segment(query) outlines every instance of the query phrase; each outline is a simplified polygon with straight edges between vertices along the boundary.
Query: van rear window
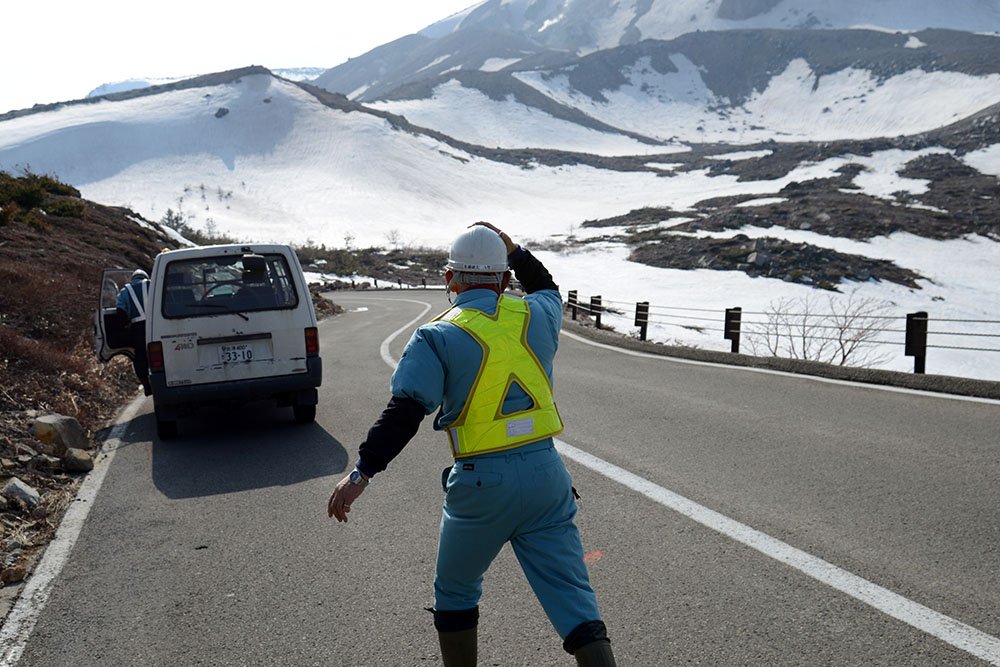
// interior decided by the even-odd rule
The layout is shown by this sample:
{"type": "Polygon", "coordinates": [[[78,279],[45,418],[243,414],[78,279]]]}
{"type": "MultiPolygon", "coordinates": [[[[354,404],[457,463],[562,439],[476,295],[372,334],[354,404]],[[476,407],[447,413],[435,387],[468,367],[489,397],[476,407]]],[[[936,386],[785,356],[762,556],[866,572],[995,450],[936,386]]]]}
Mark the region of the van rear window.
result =
{"type": "Polygon", "coordinates": [[[172,261],[166,267],[162,298],[162,311],[165,318],[181,318],[216,315],[223,312],[244,312],[296,308],[298,297],[286,258],[280,254],[245,254],[241,255],[224,255],[172,261]]]}

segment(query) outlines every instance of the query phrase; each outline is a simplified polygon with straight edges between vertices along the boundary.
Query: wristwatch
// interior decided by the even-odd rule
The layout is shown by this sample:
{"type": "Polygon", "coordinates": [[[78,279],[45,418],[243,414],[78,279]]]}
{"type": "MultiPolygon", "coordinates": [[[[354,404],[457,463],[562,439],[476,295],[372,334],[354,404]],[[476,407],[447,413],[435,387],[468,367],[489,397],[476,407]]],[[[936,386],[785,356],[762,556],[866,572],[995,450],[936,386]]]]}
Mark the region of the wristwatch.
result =
{"type": "Polygon", "coordinates": [[[349,475],[349,481],[350,483],[358,486],[365,487],[369,484],[370,480],[366,479],[356,467],[349,475]]]}

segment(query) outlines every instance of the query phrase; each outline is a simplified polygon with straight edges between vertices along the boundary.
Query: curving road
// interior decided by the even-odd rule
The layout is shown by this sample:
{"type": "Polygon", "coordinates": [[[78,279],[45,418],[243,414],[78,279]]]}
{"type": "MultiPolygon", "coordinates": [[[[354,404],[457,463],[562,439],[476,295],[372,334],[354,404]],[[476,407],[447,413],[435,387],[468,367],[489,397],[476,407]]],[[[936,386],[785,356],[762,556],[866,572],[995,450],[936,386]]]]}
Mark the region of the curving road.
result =
{"type": "MultiPolygon", "coordinates": [[[[625,353],[564,334],[556,364],[556,397],[568,428],[558,443],[581,494],[579,521],[593,581],[621,665],[1000,665],[1000,403],[960,400],[625,353]]],[[[316,424],[295,425],[287,411],[261,406],[208,412],[181,424],[181,439],[158,442],[148,399],[141,401],[100,470],[104,476],[61,571],[26,604],[14,610],[21,632],[0,634],[0,653],[24,666],[89,665],[439,665],[429,606],[441,499],[440,470],[450,463],[446,444],[427,419],[416,438],[356,503],[348,525],[338,525],[324,513],[329,491],[355,458],[357,445],[387,400],[391,367],[415,325],[448,307],[442,292],[333,293],[348,312],[320,325],[325,374],[316,424]]],[[[481,621],[481,665],[571,665],[508,548],[487,575],[481,621]]]]}

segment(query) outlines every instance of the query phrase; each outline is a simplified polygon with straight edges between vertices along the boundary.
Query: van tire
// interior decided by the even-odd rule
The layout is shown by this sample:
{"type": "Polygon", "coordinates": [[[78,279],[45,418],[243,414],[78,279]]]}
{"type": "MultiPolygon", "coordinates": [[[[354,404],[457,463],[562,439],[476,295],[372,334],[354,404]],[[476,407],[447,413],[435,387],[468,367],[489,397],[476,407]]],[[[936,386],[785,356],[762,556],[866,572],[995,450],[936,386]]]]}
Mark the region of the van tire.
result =
{"type": "Polygon", "coordinates": [[[294,405],[293,409],[295,420],[299,423],[310,423],[315,420],[316,412],[316,405],[294,405]]]}
{"type": "Polygon", "coordinates": [[[177,437],[178,432],[177,423],[175,420],[164,420],[156,419],[156,427],[157,435],[160,440],[169,440],[177,437]]]}

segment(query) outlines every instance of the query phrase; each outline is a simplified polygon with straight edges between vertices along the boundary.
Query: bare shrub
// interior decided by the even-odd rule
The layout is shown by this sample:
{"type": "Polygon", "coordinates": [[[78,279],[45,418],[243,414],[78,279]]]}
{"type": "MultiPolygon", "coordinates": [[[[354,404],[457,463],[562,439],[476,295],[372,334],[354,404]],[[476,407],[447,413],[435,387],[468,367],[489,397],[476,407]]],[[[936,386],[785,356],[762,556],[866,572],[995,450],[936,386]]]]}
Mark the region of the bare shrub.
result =
{"type": "Polygon", "coordinates": [[[825,302],[813,294],[797,299],[783,298],[771,303],[762,322],[744,322],[744,335],[748,347],[753,354],[816,361],[844,366],[870,367],[883,364],[891,354],[879,348],[880,334],[888,328],[891,320],[889,302],[859,295],[854,290],[845,297],[827,295],[825,302]]]}

